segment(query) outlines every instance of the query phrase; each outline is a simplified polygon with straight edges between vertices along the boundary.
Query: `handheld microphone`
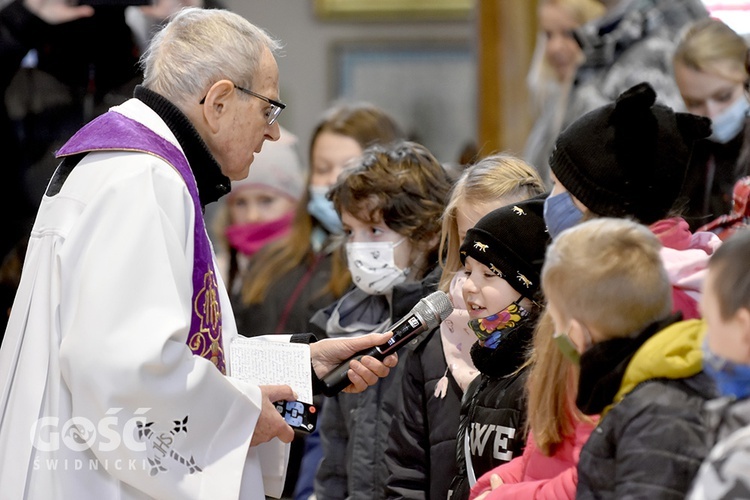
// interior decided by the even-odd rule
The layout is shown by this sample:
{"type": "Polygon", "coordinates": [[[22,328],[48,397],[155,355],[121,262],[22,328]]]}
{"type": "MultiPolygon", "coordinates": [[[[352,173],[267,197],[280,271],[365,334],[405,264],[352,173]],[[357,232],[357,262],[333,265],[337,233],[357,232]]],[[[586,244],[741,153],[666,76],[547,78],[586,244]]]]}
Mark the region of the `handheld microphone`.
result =
{"type": "Polygon", "coordinates": [[[450,315],[453,310],[453,306],[445,292],[437,291],[419,301],[406,316],[390,328],[394,335],[385,343],[379,346],[366,349],[357,353],[322,378],[323,386],[322,393],[327,396],[333,396],[351,384],[347,374],[351,360],[359,360],[364,356],[371,356],[380,360],[395,352],[412,339],[423,332],[435,328],[450,315]]]}

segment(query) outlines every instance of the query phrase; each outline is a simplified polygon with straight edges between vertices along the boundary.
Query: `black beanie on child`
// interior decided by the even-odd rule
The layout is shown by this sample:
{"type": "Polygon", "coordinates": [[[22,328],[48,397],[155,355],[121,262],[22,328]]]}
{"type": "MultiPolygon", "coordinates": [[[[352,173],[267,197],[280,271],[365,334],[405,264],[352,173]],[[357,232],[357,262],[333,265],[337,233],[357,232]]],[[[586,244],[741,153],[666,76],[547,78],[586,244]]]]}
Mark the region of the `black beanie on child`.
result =
{"type": "Polygon", "coordinates": [[[596,109],[584,115],[567,127],[559,136],[550,159],[550,167],[558,181],[576,198],[591,211],[601,216],[622,217],[630,216],[647,225],[667,217],[680,192],[689,164],[694,142],[710,135],[710,120],[690,114],[675,112],[669,107],[655,103],[656,93],[648,83],[641,83],[622,93],[615,102],[596,109]]]}
{"type": "Polygon", "coordinates": [[[487,267],[497,275],[504,279],[523,296],[535,300],[539,298],[540,290],[540,277],[549,236],[543,216],[544,197],[540,196],[496,209],[480,219],[473,228],[469,229],[460,250],[461,263],[465,263],[466,256],[471,257],[487,267]]]}

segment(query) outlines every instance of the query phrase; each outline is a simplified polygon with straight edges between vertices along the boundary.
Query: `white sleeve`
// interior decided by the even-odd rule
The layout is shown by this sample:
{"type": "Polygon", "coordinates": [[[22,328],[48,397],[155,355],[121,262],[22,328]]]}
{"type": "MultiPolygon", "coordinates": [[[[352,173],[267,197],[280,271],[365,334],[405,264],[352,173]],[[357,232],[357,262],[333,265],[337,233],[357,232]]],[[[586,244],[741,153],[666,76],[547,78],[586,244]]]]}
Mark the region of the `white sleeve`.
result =
{"type": "MultiPolygon", "coordinates": [[[[85,159],[71,175],[69,192],[80,194],[81,211],[59,253],[61,273],[60,292],[63,299],[58,316],[61,328],[60,371],[72,395],[72,414],[97,422],[118,408],[120,423],[128,421],[128,416],[141,414],[141,428],[119,428],[124,442],[113,449],[93,448],[98,461],[135,460],[138,467],[112,470],[114,477],[155,498],[238,498],[243,474],[253,482],[261,481],[257,458],[249,446],[261,406],[260,388],[224,377],[210,361],[193,355],[185,343],[191,323],[194,207],[181,178],[159,160],[135,154],[128,159],[128,174],[117,173],[116,179],[101,181],[90,197],[73,178],[91,174],[92,169],[107,169],[120,160],[100,161],[85,159]],[[139,467],[146,460],[150,470],[139,467]]],[[[221,315],[231,315],[233,311],[224,309],[221,315]]],[[[92,173],[95,178],[106,174],[92,173]]]]}

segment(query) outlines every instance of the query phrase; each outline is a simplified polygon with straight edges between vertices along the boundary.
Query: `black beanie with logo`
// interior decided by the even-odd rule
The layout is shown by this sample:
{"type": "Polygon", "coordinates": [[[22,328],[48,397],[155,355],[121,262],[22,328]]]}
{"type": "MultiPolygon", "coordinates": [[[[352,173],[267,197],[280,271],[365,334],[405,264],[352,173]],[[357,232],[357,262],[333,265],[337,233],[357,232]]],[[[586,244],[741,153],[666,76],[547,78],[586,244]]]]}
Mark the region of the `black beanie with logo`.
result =
{"type": "Polygon", "coordinates": [[[487,267],[495,274],[506,280],[515,290],[525,297],[537,300],[541,292],[540,285],[540,277],[549,236],[543,216],[543,209],[545,195],[498,208],[481,218],[474,227],[468,230],[463,243],[460,248],[460,259],[463,264],[468,255],[487,267]]]}
{"type": "Polygon", "coordinates": [[[558,181],[576,198],[591,211],[601,216],[622,217],[631,216],[646,225],[667,217],[679,195],[687,172],[695,141],[711,134],[710,119],[686,113],[675,112],[669,107],[656,103],[656,93],[650,85],[644,82],[625,91],[614,102],[596,109],[582,116],[566,128],[559,136],[550,159],[550,167],[558,181]]]}

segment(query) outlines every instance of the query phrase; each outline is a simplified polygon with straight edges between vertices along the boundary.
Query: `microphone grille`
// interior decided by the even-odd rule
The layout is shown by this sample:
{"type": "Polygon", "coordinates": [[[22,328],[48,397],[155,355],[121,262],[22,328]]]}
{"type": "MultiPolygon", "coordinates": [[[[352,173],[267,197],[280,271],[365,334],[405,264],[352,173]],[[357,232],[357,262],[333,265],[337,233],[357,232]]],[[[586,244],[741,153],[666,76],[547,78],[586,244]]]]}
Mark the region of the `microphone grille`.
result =
{"type": "Polygon", "coordinates": [[[454,308],[447,294],[442,291],[435,291],[426,297],[420,300],[414,308],[414,312],[418,312],[426,321],[428,329],[432,329],[436,327],[450,315],[454,308]]]}

